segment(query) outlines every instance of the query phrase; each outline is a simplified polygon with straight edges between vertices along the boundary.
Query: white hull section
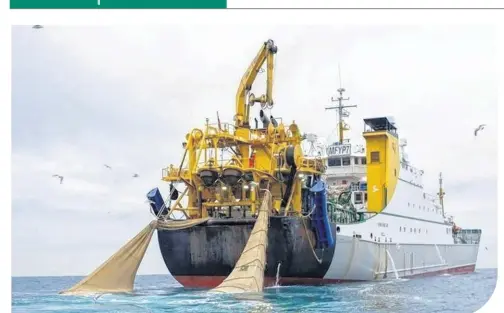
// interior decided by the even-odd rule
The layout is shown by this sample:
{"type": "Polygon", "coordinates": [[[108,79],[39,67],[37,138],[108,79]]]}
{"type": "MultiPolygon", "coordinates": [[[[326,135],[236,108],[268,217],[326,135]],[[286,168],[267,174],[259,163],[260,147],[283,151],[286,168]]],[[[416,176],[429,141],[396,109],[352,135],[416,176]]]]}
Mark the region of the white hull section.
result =
{"type": "Polygon", "coordinates": [[[335,253],[329,269],[324,278],[328,280],[354,281],[359,280],[372,280],[389,278],[402,277],[431,274],[441,272],[468,272],[473,270],[477,259],[478,249],[478,244],[442,244],[438,245],[428,244],[401,244],[389,243],[385,244],[342,235],[337,236],[335,253]]]}
{"type": "MultiPolygon", "coordinates": [[[[401,170],[393,197],[386,207],[382,212],[367,219],[363,222],[337,225],[336,246],[332,264],[323,279],[350,280],[371,280],[387,278],[394,278],[396,272],[399,277],[403,277],[440,272],[468,272],[473,270],[477,260],[479,241],[472,244],[455,244],[451,225],[445,222],[442,210],[433,203],[424,192],[420,174],[410,167],[401,163],[401,170]]],[[[368,192],[373,192],[373,186],[368,186],[368,192]]]]}

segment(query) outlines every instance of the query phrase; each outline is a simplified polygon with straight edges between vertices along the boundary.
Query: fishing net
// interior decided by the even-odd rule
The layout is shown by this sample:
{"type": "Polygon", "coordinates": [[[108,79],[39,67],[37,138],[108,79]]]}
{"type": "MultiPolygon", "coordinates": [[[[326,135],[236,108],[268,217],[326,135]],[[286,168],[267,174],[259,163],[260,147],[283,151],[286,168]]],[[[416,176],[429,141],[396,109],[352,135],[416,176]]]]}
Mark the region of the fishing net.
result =
{"type": "Polygon", "coordinates": [[[244,249],[233,270],[227,278],[218,286],[211,290],[211,292],[232,293],[257,292],[262,292],[264,285],[264,273],[266,261],[266,251],[268,239],[268,230],[269,212],[272,207],[270,192],[265,192],[258,216],[250,236],[244,249]]]}
{"type": "Polygon", "coordinates": [[[132,292],[136,273],[148,247],[155,229],[170,230],[178,230],[195,226],[206,222],[208,218],[196,219],[178,221],[153,221],[138,234],[128,242],[118,251],[93,272],[74,286],[67,290],[60,292],[60,294],[73,295],[111,293],[127,293],[132,292]]]}

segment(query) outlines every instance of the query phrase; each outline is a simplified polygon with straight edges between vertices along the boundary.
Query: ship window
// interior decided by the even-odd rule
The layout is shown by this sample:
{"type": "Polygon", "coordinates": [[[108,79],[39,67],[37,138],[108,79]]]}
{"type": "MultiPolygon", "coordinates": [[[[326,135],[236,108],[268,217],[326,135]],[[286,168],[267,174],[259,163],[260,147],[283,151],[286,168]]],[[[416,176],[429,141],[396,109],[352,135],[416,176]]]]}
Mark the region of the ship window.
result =
{"type": "Polygon", "coordinates": [[[360,158],[356,157],[354,159],[354,163],[355,165],[359,165],[360,164],[359,161],[360,158]]]}
{"type": "Polygon", "coordinates": [[[389,242],[392,243],[392,239],[390,238],[389,237],[389,242]]]}
{"type": "Polygon", "coordinates": [[[362,204],[362,193],[358,192],[360,193],[355,193],[355,204],[362,204]]]}
{"type": "Polygon", "coordinates": [[[378,237],[378,242],[380,242],[380,237],[378,237]]]}
{"type": "Polygon", "coordinates": [[[361,164],[364,165],[366,164],[366,159],[367,158],[363,157],[361,159],[361,164]]]}
{"type": "Polygon", "coordinates": [[[350,164],[350,158],[348,157],[344,157],[346,158],[342,158],[342,165],[345,166],[349,166],[350,164]]]}
{"type": "Polygon", "coordinates": [[[341,158],[329,158],[328,161],[328,166],[341,166],[341,158]]]}
{"type": "Polygon", "coordinates": [[[342,180],[342,184],[345,185],[347,184],[347,180],[342,180]]]}
{"type": "Polygon", "coordinates": [[[380,161],[380,152],[378,151],[372,151],[371,154],[371,163],[379,163],[380,161]]]}
{"type": "Polygon", "coordinates": [[[371,232],[370,235],[371,239],[373,239],[373,234],[371,232]]]}
{"type": "Polygon", "coordinates": [[[367,192],[366,194],[365,192],[364,197],[365,202],[367,202],[367,192]]]}

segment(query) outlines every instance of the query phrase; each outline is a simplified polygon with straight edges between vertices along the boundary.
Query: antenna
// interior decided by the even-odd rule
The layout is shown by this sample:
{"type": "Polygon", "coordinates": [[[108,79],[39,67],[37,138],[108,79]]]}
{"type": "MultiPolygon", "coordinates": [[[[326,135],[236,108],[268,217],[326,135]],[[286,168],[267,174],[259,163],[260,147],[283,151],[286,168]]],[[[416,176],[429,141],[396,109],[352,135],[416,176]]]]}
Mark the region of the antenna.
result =
{"type": "Polygon", "coordinates": [[[357,105],[348,105],[346,106],[341,103],[350,99],[351,98],[343,98],[343,94],[346,90],[342,87],[341,80],[341,75],[339,63],[338,62],[338,67],[340,87],[337,91],[338,91],[339,95],[337,98],[331,97],[331,102],[338,102],[338,106],[327,107],[324,109],[329,110],[337,110],[338,121],[339,137],[339,143],[342,144],[344,139],[344,131],[349,130],[348,126],[344,122],[343,117],[349,117],[349,113],[347,110],[343,110],[344,108],[357,107],[357,105]]]}
{"type": "Polygon", "coordinates": [[[340,86],[340,90],[342,87],[342,82],[341,77],[340,64],[338,63],[339,80],[340,86]]]}

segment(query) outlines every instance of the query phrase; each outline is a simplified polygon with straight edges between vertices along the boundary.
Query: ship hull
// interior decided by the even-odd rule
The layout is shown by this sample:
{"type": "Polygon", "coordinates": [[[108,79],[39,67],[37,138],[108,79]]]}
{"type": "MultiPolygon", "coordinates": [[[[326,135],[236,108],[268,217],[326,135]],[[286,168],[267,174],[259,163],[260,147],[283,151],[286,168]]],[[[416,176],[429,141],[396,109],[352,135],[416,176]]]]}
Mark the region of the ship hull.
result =
{"type": "MultiPolygon", "coordinates": [[[[390,278],[401,277],[425,276],[446,273],[466,273],[474,271],[479,245],[469,244],[410,244],[378,243],[360,238],[336,233],[336,225],[331,223],[331,228],[336,240],[335,248],[327,249],[312,249],[311,244],[315,241],[309,224],[304,225],[302,219],[293,217],[270,217],[267,253],[267,263],[265,273],[265,287],[276,284],[278,272],[278,283],[282,285],[313,285],[330,284],[353,281],[365,281],[390,278]]],[[[158,231],[159,246],[166,266],[175,279],[185,287],[192,288],[213,288],[220,284],[231,272],[247,241],[255,220],[211,219],[207,224],[176,231],[158,231]]]]}
{"type": "MultiPolygon", "coordinates": [[[[208,288],[217,286],[222,280],[230,274],[242,252],[248,239],[254,224],[254,219],[246,220],[222,219],[218,220],[210,220],[207,224],[177,231],[158,231],[158,238],[159,244],[164,261],[171,274],[185,287],[203,287],[208,288]]],[[[303,224],[303,219],[291,217],[270,217],[270,222],[268,234],[267,259],[265,274],[265,281],[267,285],[275,282],[277,271],[284,281],[290,280],[292,284],[297,284],[303,281],[313,281],[322,280],[327,272],[332,262],[335,248],[323,250],[315,249],[319,257],[320,262],[314,257],[310,242],[315,242],[309,223],[303,224]]],[[[335,236],[335,228],[332,224],[332,231],[335,236]]]]}
{"type": "Polygon", "coordinates": [[[354,237],[340,235],[337,239],[335,255],[346,256],[334,259],[324,278],[328,281],[339,280],[343,281],[354,280],[363,281],[409,277],[428,276],[446,273],[466,273],[473,272],[475,268],[479,246],[478,244],[446,244],[378,243],[354,237]]]}

